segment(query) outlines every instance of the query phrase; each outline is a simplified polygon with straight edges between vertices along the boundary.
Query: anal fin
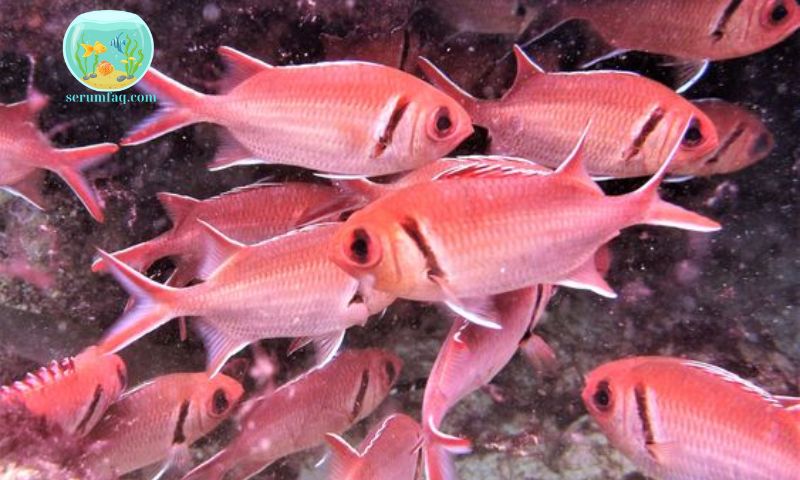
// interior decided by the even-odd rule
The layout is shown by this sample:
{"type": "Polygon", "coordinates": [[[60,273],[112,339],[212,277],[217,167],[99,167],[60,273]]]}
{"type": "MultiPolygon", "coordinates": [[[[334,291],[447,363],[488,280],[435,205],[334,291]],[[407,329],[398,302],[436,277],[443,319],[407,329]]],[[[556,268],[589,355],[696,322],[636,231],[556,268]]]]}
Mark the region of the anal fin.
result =
{"type": "Polygon", "coordinates": [[[44,171],[37,169],[32,172],[14,184],[1,187],[10,193],[27,201],[40,210],[46,210],[46,203],[41,191],[42,184],[44,179],[44,171]]]}
{"type": "Polygon", "coordinates": [[[602,277],[598,271],[594,256],[591,256],[588,261],[575,270],[565,279],[556,283],[559,285],[571,288],[589,290],[608,298],[616,298],[617,294],[614,291],[602,277]]]}
{"type": "Polygon", "coordinates": [[[267,162],[259,158],[235,139],[229,132],[223,131],[220,135],[220,140],[216,155],[212,161],[208,166],[208,170],[215,171],[220,170],[234,166],[243,165],[266,164],[267,162]]]}

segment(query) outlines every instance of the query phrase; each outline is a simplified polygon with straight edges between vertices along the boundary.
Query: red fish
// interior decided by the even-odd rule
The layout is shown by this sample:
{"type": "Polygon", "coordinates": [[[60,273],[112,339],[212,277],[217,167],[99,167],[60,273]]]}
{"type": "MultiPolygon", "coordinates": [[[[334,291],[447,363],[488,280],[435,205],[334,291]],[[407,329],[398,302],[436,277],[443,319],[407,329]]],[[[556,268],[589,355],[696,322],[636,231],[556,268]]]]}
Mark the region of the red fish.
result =
{"type": "Polygon", "coordinates": [[[273,163],[299,166],[324,172],[372,176],[413,169],[444,156],[474,131],[469,116],[457,102],[428,84],[404,72],[377,64],[346,61],[297,66],[273,67],[233,49],[224,47],[219,51],[232,65],[234,87],[224,95],[207,95],[191,90],[151,68],[138,85],[156,94],[166,106],[156,116],[139,126],[122,141],[122,145],[136,145],[190,124],[207,121],[225,126],[229,135],[209,168],[218,169],[240,164],[273,163]]]}
{"type": "Polygon", "coordinates": [[[238,435],[220,452],[190,472],[183,480],[220,480],[224,478],[246,479],[251,478],[277,460],[292,453],[301,451],[323,443],[326,433],[341,433],[370,414],[385,398],[398,376],[403,362],[397,357],[386,351],[374,349],[344,351],[325,366],[315,368],[266,395],[249,401],[242,408],[243,414],[238,435]]]}
{"type": "Polygon", "coordinates": [[[444,173],[432,181],[410,186],[383,197],[353,214],[330,242],[329,255],[334,262],[365,285],[404,298],[422,301],[443,301],[453,310],[475,322],[491,325],[491,312],[483,312],[474,300],[540,283],[555,284],[588,289],[609,297],[616,296],[597,272],[594,256],[599,247],[618,235],[621,229],[638,224],[659,225],[706,232],[718,230],[720,224],[658,198],[658,187],[668,165],[680,145],[678,141],[659,172],[637,191],[621,196],[607,197],[585,172],[582,162],[581,141],[573,153],[555,173],[543,176],[539,170],[522,168],[510,169],[479,162],[444,173]]]}
{"type": "MultiPolygon", "coordinates": [[[[238,188],[205,200],[169,193],[159,193],[158,197],[172,222],[172,229],[153,239],[114,253],[115,257],[141,272],[145,271],[158,259],[170,257],[176,262],[176,269],[167,285],[183,286],[199,276],[197,270],[202,262],[204,229],[197,219],[205,221],[230,238],[245,244],[253,244],[287,232],[294,228],[336,215],[356,205],[355,201],[333,187],[306,183],[293,182],[284,184],[260,183],[238,188]]],[[[98,259],[92,266],[93,272],[104,269],[103,261],[98,259]]]]}
{"type": "Polygon", "coordinates": [[[358,451],[350,446],[341,436],[331,433],[326,434],[326,440],[331,450],[331,457],[328,469],[328,480],[411,480],[417,478],[420,448],[423,440],[421,427],[414,419],[403,414],[393,414],[376,425],[360,445],[358,451]]]}
{"type": "Polygon", "coordinates": [[[457,478],[450,453],[467,453],[471,449],[469,441],[442,433],[439,428],[448,410],[466,396],[488,383],[512,358],[525,334],[538,320],[552,293],[552,286],[541,285],[495,296],[492,300],[498,312],[498,320],[503,329],[493,330],[479,327],[462,318],[456,320],[442,346],[427,381],[422,410],[422,417],[425,434],[424,454],[426,477],[430,480],[451,480],[457,478]]]}
{"type": "Polygon", "coordinates": [[[635,357],[605,364],[588,374],[582,399],[590,413],[614,446],[624,453],[645,475],[661,480],[792,480],[797,478],[800,467],[800,439],[798,398],[776,397],[734,374],[714,366],[684,359],[661,357],[635,357]]]}
{"type": "Polygon", "coordinates": [[[7,386],[0,387],[0,404],[20,404],[35,416],[43,418],[48,424],[57,426],[62,431],[70,435],[82,436],[89,432],[101,418],[108,407],[115,402],[126,387],[127,373],[125,363],[118,355],[103,355],[94,347],[89,347],[78,355],[51,364],[27,375],[24,379],[7,386]]]}
{"type": "Polygon", "coordinates": [[[117,351],[173,318],[189,316],[201,317],[192,321],[206,344],[209,371],[217,372],[228,358],[253,341],[264,338],[305,337],[316,342],[320,356],[325,362],[338,348],[348,327],[365,323],[370,314],[380,312],[394,300],[389,295],[368,291],[326,258],[327,243],[342,224],[326,224],[304,229],[249,246],[233,241],[205,223],[205,264],[200,266],[199,275],[205,282],[186,288],[175,288],[155,283],[104,251],[100,253],[113,275],[134,298],[134,305],[106,334],[100,345],[105,351],[117,351]]]}
{"type": "Polygon", "coordinates": [[[677,169],[712,152],[719,143],[713,123],[702,111],[666,87],[654,81],[630,72],[608,71],[546,73],[516,45],[514,51],[517,62],[517,74],[513,85],[500,100],[478,100],[459,88],[431,63],[424,60],[419,65],[431,81],[458,100],[467,110],[476,124],[486,127],[491,138],[490,153],[523,157],[552,168],[570,152],[587,123],[593,123],[584,147],[585,165],[590,174],[600,176],[633,177],[653,174],[664,161],[676,142],[683,139],[670,168],[677,169]],[[683,125],[691,120],[692,124],[687,131],[683,125]]]}
{"type": "Polygon", "coordinates": [[[740,170],[758,162],[768,156],[774,147],[774,138],[757,114],[746,108],[718,99],[703,99],[692,102],[705,112],[714,123],[720,139],[719,147],[713,152],[691,165],[687,165],[684,169],[676,169],[671,172],[678,175],[685,175],[706,176],[730,173],[740,170]]]}
{"type": "Polygon", "coordinates": [[[114,404],[102,420],[86,439],[86,453],[80,460],[82,466],[102,478],[114,478],[167,459],[162,471],[185,468],[190,461],[189,446],[202,437],[214,430],[236,407],[243,393],[242,386],[235,380],[225,375],[218,375],[209,379],[206,373],[179,373],[161,376],[126,393],[120,401],[114,404]]]}
{"type": "Polygon", "coordinates": [[[0,104],[0,143],[3,147],[0,151],[0,188],[23,198],[38,208],[45,209],[45,202],[40,190],[44,176],[44,170],[48,170],[58,175],[75,193],[95,220],[102,222],[104,218],[102,208],[102,203],[81,172],[100,162],[118,150],[118,146],[111,143],[105,143],[75,148],[55,149],[38,129],[36,115],[46,105],[47,99],[30,87],[27,100],[11,104],[0,104]]]}

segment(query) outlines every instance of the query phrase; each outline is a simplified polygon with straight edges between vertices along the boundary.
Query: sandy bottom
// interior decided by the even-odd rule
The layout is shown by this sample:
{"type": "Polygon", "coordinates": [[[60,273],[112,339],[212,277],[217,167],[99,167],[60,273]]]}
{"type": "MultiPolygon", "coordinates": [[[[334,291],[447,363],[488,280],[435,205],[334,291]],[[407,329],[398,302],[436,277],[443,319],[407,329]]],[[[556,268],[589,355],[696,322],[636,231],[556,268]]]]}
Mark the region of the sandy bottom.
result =
{"type": "Polygon", "coordinates": [[[86,84],[96,89],[105,90],[117,90],[133,84],[137,79],[136,77],[128,79],[125,72],[116,69],[107,75],[99,75],[96,77],[85,80],[81,80],[86,84]],[[117,78],[121,76],[126,76],[126,79],[118,82],[117,78]]]}

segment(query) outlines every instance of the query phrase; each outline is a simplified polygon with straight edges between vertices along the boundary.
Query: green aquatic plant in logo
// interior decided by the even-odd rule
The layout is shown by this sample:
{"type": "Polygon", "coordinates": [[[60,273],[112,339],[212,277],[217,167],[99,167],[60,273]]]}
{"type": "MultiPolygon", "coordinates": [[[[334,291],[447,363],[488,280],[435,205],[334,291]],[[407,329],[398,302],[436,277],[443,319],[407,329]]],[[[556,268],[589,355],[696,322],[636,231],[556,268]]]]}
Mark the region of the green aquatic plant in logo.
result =
{"type": "Polygon", "coordinates": [[[91,89],[99,91],[119,91],[130,87],[139,81],[149,67],[153,57],[154,47],[152,35],[147,25],[139,16],[128,12],[112,10],[102,10],[84,13],[75,18],[69,26],[64,37],[63,48],[63,55],[68,68],[75,78],[91,89]]]}

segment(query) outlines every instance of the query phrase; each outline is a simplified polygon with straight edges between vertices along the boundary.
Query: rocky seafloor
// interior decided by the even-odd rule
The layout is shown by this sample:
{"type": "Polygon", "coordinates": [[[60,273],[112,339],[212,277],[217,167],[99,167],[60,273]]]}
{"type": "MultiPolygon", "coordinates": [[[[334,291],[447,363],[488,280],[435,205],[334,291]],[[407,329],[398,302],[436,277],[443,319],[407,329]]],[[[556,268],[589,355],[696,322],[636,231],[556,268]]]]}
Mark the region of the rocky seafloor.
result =
{"type": "MultiPolygon", "coordinates": [[[[800,376],[800,263],[798,207],[800,156],[800,34],[779,45],[752,57],[713,64],[703,79],[686,94],[691,98],[717,97],[756,108],[776,138],[777,146],[766,160],[742,172],[663,186],[664,197],[721,221],[724,230],[708,235],[652,227],[627,229],[612,244],[613,259],[608,278],[620,297],[611,301],[586,292],[560,289],[538,330],[558,354],[558,373],[543,378],[518,354],[485,390],[474,393],[450,412],[443,430],[472,438],[476,452],[457,461],[463,479],[641,479],[631,464],[609,446],[580,403],[583,374],[605,361],[628,355],[657,354],[684,356],[713,363],[737,373],[778,394],[797,395],[800,376]]],[[[225,44],[276,64],[304,63],[351,55],[382,55],[381,59],[416,73],[414,56],[427,55],[473,93],[496,98],[509,85],[514,69],[506,55],[517,35],[468,33],[453,27],[433,9],[413,0],[271,1],[0,1],[0,102],[10,103],[24,98],[30,55],[36,58],[35,87],[51,98],[38,123],[58,147],[118,141],[124,133],[156,107],[146,104],[65,103],[65,94],[86,92],[65,68],[60,45],[68,23],[79,13],[99,9],[123,9],[139,14],[151,28],[157,49],[152,65],[193,88],[212,93],[225,70],[215,51],[225,44]]],[[[0,382],[5,383],[49,359],[75,353],[96,340],[121,312],[127,297],[113,279],[89,270],[96,246],[112,251],[151,238],[170,225],[154,194],[163,190],[202,198],[269,176],[275,179],[313,178],[297,169],[260,166],[210,172],[205,169],[217,146],[217,127],[200,123],[140,146],[121,149],[113,158],[87,172],[106,204],[106,223],[95,223],[62,181],[49,174],[44,190],[50,208],[44,213],[13,197],[0,193],[0,382]]],[[[367,424],[383,412],[399,409],[415,415],[421,406],[422,386],[450,323],[435,307],[398,301],[383,318],[348,333],[347,346],[381,346],[396,351],[406,362],[397,391],[367,424]]],[[[203,348],[196,336],[179,343],[176,326],[171,323],[124,351],[133,383],[170,371],[202,369],[203,348]]],[[[537,46],[562,65],[574,64],[589,36],[582,25],[569,25],[537,46]]],[[[262,474],[261,478],[313,478],[322,449],[285,458],[262,474]]],[[[280,358],[284,377],[300,369],[304,358],[285,358],[286,341],[265,341],[262,346],[280,358]]],[[[632,54],[621,65],[647,72],[653,62],[632,54]]],[[[478,153],[486,144],[480,131],[459,150],[478,153]]],[[[209,454],[225,435],[202,441],[197,455],[209,454]]],[[[616,192],[631,190],[638,182],[625,180],[603,187],[616,192]]],[[[171,265],[162,261],[150,273],[163,278],[171,265]]],[[[367,427],[354,428],[349,438],[358,442],[367,427]]]]}

